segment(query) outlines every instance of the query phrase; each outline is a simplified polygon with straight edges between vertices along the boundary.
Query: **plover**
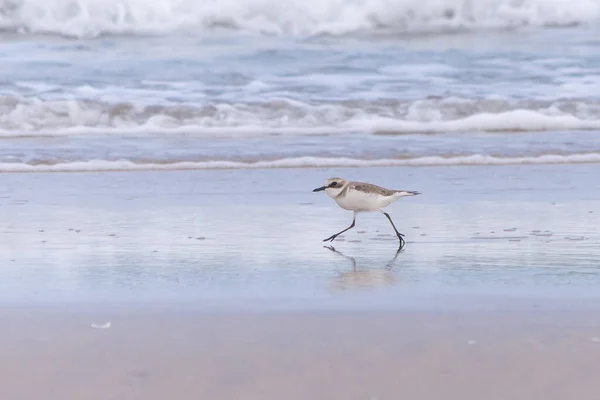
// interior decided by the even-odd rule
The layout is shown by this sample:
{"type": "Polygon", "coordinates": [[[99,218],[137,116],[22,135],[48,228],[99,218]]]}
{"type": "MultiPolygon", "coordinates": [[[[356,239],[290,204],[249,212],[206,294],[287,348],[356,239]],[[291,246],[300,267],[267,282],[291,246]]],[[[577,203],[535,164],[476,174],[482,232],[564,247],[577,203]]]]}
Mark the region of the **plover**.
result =
{"type": "Polygon", "coordinates": [[[396,228],[389,214],[381,210],[402,197],[417,195],[421,193],[415,191],[397,190],[391,190],[369,183],[346,181],[341,178],[334,177],[327,180],[325,185],[314,189],[313,192],[324,191],[329,197],[333,198],[340,207],[346,210],[353,211],[353,220],[351,225],[347,228],[323,240],[332,242],[338,236],[354,227],[357,214],[361,212],[373,212],[378,211],[385,215],[390,222],[400,242],[400,249],[404,246],[405,242],[403,236],[396,228]]]}

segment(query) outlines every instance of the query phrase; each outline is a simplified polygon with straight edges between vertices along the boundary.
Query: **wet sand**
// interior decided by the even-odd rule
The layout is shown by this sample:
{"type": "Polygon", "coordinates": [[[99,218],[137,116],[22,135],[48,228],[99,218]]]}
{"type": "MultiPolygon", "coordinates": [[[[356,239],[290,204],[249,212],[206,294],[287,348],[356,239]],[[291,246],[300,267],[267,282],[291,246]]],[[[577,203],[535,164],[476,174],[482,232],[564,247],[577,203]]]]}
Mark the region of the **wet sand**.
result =
{"type": "Polygon", "coordinates": [[[423,399],[595,399],[599,390],[600,286],[600,204],[596,165],[345,169],[337,170],[192,171],[0,175],[1,250],[0,337],[2,388],[6,398],[93,399],[161,399],[169,395],[179,398],[262,399],[384,399],[405,397],[423,399]],[[401,189],[422,191],[423,195],[401,200],[388,209],[400,231],[406,234],[407,246],[399,255],[387,220],[379,214],[359,215],[356,229],[334,243],[335,252],[323,247],[322,239],[347,226],[352,218],[329,198],[310,192],[332,174],[401,189]],[[109,329],[90,327],[111,321],[109,329]]]}
{"type": "Polygon", "coordinates": [[[459,313],[453,312],[292,312],[210,313],[180,310],[125,310],[106,312],[62,309],[21,313],[2,313],[3,332],[0,341],[3,397],[13,399],[164,399],[170,397],[182,399],[393,399],[404,398],[427,399],[596,399],[600,390],[600,311],[586,312],[528,311],[459,313]],[[105,323],[109,314],[112,325],[106,329],[92,329],[89,322],[105,323]]]}
{"type": "Polygon", "coordinates": [[[246,304],[257,301],[262,305],[295,304],[299,306],[334,302],[354,308],[359,306],[384,307],[391,303],[415,307],[415,296],[430,299],[451,293],[465,296],[490,293],[502,296],[551,296],[595,294],[600,278],[597,254],[600,242],[600,188],[596,165],[558,166],[340,169],[336,170],[303,169],[248,171],[195,171],[88,173],[8,174],[0,175],[0,242],[0,276],[6,288],[0,294],[0,303],[119,303],[194,302],[211,307],[246,304]],[[418,196],[402,199],[387,209],[407,241],[404,251],[396,255],[397,241],[386,218],[377,213],[359,215],[356,228],[333,243],[336,253],[323,247],[323,239],[348,226],[353,216],[324,195],[310,191],[332,174],[423,193],[418,196]]]}

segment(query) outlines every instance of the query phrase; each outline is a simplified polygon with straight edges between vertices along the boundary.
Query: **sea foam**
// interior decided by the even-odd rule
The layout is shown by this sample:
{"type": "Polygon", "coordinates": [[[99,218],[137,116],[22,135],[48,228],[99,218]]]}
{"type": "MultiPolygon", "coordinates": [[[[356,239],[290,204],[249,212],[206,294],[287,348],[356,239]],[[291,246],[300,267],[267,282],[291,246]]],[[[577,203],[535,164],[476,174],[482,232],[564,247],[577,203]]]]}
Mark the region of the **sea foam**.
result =
{"type": "Polygon", "coordinates": [[[93,160],[77,162],[35,163],[0,163],[0,172],[74,172],[97,171],[141,171],[164,170],[197,170],[242,169],[297,168],[354,167],[451,166],[516,165],[566,164],[600,163],[600,153],[586,153],[584,154],[546,154],[537,156],[515,157],[498,157],[482,154],[443,157],[439,156],[433,156],[399,159],[379,159],[373,160],[346,158],[300,157],[264,161],[250,162],[215,160],[216,161],[157,163],[150,162],[144,163],[134,162],[126,160],[115,161],[99,160],[93,160]]]}
{"type": "Polygon", "coordinates": [[[593,99],[568,99],[553,101],[525,101],[466,99],[421,100],[310,102],[288,99],[248,103],[231,103],[219,102],[142,105],[125,101],[112,103],[93,100],[47,100],[5,96],[0,98],[0,137],[39,136],[63,136],[95,133],[108,135],[162,133],[186,133],[200,136],[237,137],[270,135],[274,133],[294,135],[329,134],[356,132],[372,134],[412,134],[458,132],[520,132],[578,130],[600,130],[600,103],[593,99]]]}
{"type": "Polygon", "coordinates": [[[181,31],[203,34],[216,30],[228,30],[253,34],[286,35],[317,35],[321,34],[340,35],[358,32],[389,31],[397,33],[415,33],[481,29],[509,29],[527,26],[565,26],[596,23],[600,15],[600,2],[593,0],[438,0],[434,1],[400,0],[223,0],[1,0],[0,5],[0,28],[19,32],[48,33],[80,38],[111,34],[166,34],[181,31]]]}

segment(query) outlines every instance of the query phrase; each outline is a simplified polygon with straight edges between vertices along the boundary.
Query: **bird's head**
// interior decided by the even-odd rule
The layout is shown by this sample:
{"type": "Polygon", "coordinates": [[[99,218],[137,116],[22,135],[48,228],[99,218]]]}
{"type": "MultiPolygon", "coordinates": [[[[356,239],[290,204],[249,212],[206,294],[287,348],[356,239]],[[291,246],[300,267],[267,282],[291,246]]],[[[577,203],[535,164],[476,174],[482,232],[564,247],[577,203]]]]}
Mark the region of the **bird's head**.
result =
{"type": "Polygon", "coordinates": [[[334,198],[339,195],[342,190],[346,187],[347,183],[344,179],[335,177],[328,179],[325,183],[325,185],[314,189],[313,192],[324,191],[329,197],[334,198]]]}

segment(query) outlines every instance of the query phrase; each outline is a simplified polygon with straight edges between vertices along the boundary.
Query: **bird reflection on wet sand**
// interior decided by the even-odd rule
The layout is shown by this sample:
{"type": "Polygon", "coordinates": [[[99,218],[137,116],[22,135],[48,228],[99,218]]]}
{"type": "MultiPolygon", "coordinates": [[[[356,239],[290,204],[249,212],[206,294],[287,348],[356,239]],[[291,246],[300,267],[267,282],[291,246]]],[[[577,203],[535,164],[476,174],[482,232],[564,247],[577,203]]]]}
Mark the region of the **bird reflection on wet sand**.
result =
{"type": "Polygon", "coordinates": [[[349,260],[352,264],[352,271],[342,272],[337,275],[334,279],[333,284],[334,288],[345,290],[353,288],[366,288],[387,285],[393,285],[396,281],[393,270],[393,265],[402,249],[398,249],[391,260],[387,262],[382,269],[362,269],[358,266],[355,258],[344,254],[336,249],[332,246],[323,246],[327,249],[349,260]]]}

